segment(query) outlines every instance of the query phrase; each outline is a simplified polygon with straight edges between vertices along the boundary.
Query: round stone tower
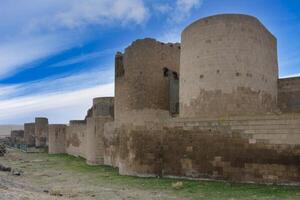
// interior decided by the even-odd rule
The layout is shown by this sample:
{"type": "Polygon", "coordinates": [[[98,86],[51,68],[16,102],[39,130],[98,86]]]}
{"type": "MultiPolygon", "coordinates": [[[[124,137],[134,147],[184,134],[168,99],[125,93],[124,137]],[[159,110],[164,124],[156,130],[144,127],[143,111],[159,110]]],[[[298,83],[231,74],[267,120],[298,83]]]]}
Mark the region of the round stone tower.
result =
{"type": "Polygon", "coordinates": [[[277,49],[276,38],[255,18],[250,16],[234,14],[221,15],[213,16],[198,20],[187,27],[182,33],[181,55],[180,62],[180,117],[223,117],[235,115],[248,115],[271,112],[276,109],[277,95],[278,64],[277,59],[277,49]]]}
{"type": "Polygon", "coordinates": [[[136,123],[149,120],[157,120],[169,116],[169,83],[164,70],[168,69],[178,73],[180,61],[180,44],[167,44],[159,42],[153,39],[145,38],[147,39],[137,40],[127,47],[124,53],[117,53],[115,60],[115,118],[116,121],[128,121],[136,123]]]}

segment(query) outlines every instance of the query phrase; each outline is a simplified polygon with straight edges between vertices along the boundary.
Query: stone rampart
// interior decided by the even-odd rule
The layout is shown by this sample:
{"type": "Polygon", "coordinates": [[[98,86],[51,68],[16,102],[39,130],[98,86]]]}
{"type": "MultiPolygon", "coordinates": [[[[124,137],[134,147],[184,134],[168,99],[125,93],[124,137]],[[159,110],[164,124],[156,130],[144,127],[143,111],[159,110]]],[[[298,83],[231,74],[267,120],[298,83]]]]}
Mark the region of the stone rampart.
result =
{"type": "Polygon", "coordinates": [[[260,116],[249,118],[238,118],[214,120],[184,119],[175,119],[168,122],[163,125],[157,124],[148,124],[143,127],[121,127],[117,130],[120,135],[120,159],[119,166],[120,174],[126,175],[145,176],[174,177],[203,178],[227,180],[245,182],[295,184],[300,184],[300,155],[299,151],[300,141],[300,114],[288,114],[286,115],[274,115],[260,116]]]}
{"type": "Polygon", "coordinates": [[[281,111],[286,112],[300,112],[300,77],[294,77],[292,78],[287,78],[279,79],[278,82],[278,104],[281,111]]]}
{"type": "Polygon", "coordinates": [[[35,145],[35,123],[25,123],[24,126],[24,143],[30,147],[34,147],[35,145]]]}
{"type": "Polygon", "coordinates": [[[61,124],[52,124],[50,125],[49,126],[49,148],[48,150],[49,154],[58,154],[65,153],[66,151],[66,127],[68,126],[61,124]]]}
{"type": "Polygon", "coordinates": [[[87,128],[86,121],[84,120],[71,120],[69,124],[66,129],[66,153],[75,156],[79,156],[85,158],[86,158],[86,142],[87,128]]]}

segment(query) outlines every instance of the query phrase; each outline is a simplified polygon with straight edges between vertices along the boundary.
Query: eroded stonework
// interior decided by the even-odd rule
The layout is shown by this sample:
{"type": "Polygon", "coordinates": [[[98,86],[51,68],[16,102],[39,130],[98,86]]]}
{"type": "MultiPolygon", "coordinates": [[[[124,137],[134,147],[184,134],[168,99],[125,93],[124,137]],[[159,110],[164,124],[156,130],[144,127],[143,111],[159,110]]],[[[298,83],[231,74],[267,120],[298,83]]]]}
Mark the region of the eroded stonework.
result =
{"type": "Polygon", "coordinates": [[[198,20],[187,27],[182,33],[182,45],[180,63],[180,117],[221,117],[231,115],[245,115],[272,112],[276,111],[278,70],[276,38],[255,18],[250,16],[249,15],[218,15],[198,20]]]}

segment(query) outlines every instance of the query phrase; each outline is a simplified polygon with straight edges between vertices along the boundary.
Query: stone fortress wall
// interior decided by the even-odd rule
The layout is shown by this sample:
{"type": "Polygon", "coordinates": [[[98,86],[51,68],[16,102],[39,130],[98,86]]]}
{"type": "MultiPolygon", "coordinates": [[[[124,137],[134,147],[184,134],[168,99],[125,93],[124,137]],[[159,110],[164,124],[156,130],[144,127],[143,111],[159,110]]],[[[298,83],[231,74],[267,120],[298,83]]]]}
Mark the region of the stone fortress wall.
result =
{"type": "Polygon", "coordinates": [[[13,130],[11,131],[10,142],[13,144],[20,144],[24,143],[24,130],[13,130]]]}
{"type": "Polygon", "coordinates": [[[48,143],[48,120],[47,118],[37,117],[39,118],[35,118],[35,143],[36,147],[46,147],[48,143]]]}
{"type": "Polygon", "coordinates": [[[300,110],[300,86],[299,88],[300,82],[300,77],[295,77],[293,78],[287,78],[279,79],[278,82],[278,105],[281,111],[286,112],[299,112],[300,110]]]}
{"type": "Polygon", "coordinates": [[[102,98],[95,98],[93,101],[92,113],[92,117],[87,118],[87,134],[86,155],[86,159],[88,164],[93,165],[97,165],[104,164],[104,125],[105,123],[113,121],[114,109],[114,101],[113,97],[104,97],[102,98]]]}
{"type": "Polygon", "coordinates": [[[27,144],[29,146],[35,146],[35,123],[25,123],[24,126],[24,140],[25,144],[27,144]]]}
{"type": "Polygon", "coordinates": [[[66,139],[65,137],[66,143],[66,153],[70,155],[84,157],[82,158],[86,158],[86,143],[87,143],[86,139],[87,131],[87,127],[86,120],[72,120],[69,122],[69,126],[67,126],[66,131],[66,139]]]}
{"type": "Polygon", "coordinates": [[[48,150],[49,154],[55,154],[66,153],[66,130],[67,126],[63,124],[53,124],[49,125],[49,146],[48,150]]]}
{"type": "MultiPolygon", "coordinates": [[[[183,30],[181,44],[162,43],[150,38],[134,41],[123,53],[117,52],[115,59],[115,97],[95,98],[84,120],[73,120],[66,126],[49,125],[49,153],[64,153],[85,158],[89,165],[106,165],[117,167],[122,175],[208,179],[263,183],[300,184],[300,78],[278,79],[278,69],[276,39],[255,17],[233,14],[214,16],[198,20],[183,30]]],[[[35,127],[35,139],[40,135],[35,127]]]]}

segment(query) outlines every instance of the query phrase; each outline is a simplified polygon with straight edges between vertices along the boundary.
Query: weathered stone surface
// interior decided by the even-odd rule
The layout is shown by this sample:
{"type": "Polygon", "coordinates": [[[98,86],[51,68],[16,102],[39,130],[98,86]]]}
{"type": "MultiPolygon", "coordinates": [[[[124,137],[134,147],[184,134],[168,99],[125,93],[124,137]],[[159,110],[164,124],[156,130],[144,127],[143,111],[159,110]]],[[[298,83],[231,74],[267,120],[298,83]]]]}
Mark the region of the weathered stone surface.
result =
{"type": "Polygon", "coordinates": [[[118,167],[119,165],[119,143],[120,145],[119,138],[119,134],[115,129],[115,125],[117,125],[113,122],[108,122],[104,124],[104,164],[107,165],[115,167],[118,167]]]}
{"type": "Polygon", "coordinates": [[[35,146],[35,123],[25,123],[24,126],[24,141],[26,145],[31,146],[35,146]]]}
{"type": "Polygon", "coordinates": [[[300,112],[300,77],[295,77],[293,78],[289,78],[279,79],[278,82],[278,105],[282,112],[300,112]]]}
{"type": "Polygon", "coordinates": [[[19,144],[24,144],[24,130],[12,130],[11,133],[11,138],[10,136],[11,143],[12,145],[19,144]]]}
{"type": "Polygon", "coordinates": [[[93,99],[92,116],[88,118],[87,119],[87,136],[86,152],[86,156],[87,164],[92,165],[97,165],[104,164],[104,125],[105,123],[113,121],[114,111],[114,101],[113,97],[99,97],[101,98],[97,98],[93,99]]]}
{"type": "Polygon", "coordinates": [[[48,119],[46,118],[37,117],[39,118],[35,118],[35,143],[36,147],[47,147],[48,145],[48,119]]]}
{"type": "Polygon", "coordinates": [[[180,62],[180,117],[203,117],[212,116],[221,117],[233,115],[248,115],[258,113],[263,113],[276,111],[277,89],[278,69],[276,39],[256,18],[244,15],[228,14],[213,16],[198,20],[187,27],[182,33],[182,46],[180,62]]]}
{"type": "Polygon", "coordinates": [[[157,124],[134,127],[127,127],[123,126],[116,129],[119,133],[120,137],[120,158],[119,167],[120,173],[125,175],[146,176],[175,177],[205,178],[247,182],[270,183],[300,183],[300,142],[299,138],[295,138],[294,132],[300,133],[300,114],[295,118],[291,116],[285,116],[278,119],[265,119],[264,122],[270,121],[268,127],[262,125],[258,130],[255,118],[246,120],[240,119],[229,119],[220,121],[216,120],[204,121],[199,120],[189,121],[180,120],[167,122],[162,128],[161,124],[157,124]],[[297,125],[297,128],[287,129],[285,128],[291,125],[297,125]],[[280,132],[287,132],[281,135],[280,132]]]}
{"type": "Polygon", "coordinates": [[[180,60],[180,44],[167,44],[156,41],[156,40],[147,38],[142,40],[137,40],[128,47],[125,50],[124,54],[118,53],[116,56],[115,96],[115,120],[123,122],[138,123],[140,118],[145,118],[151,120],[159,118],[167,118],[169,115],[169,81],[164,75],[164,67],[178,73],[180,60]]]}
{"type": "Polygon", "coordinates": [[[65,153],[66,151],[66,130],[67,126],[63,124],[52,124],[50,125],[49,126],[49,148],[48,150],[50,154],[54,154],[65,153]]]}
{"type": "Polygon", "coordinates": [[[79,156],[85,158],[86,158],[86,142],[87,128],[86,121],[84,120],[71,120],[69,124],[66,129],[66,152],[71,155],[75,156],[79,156]]]}

